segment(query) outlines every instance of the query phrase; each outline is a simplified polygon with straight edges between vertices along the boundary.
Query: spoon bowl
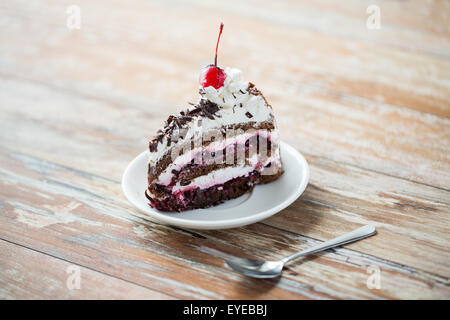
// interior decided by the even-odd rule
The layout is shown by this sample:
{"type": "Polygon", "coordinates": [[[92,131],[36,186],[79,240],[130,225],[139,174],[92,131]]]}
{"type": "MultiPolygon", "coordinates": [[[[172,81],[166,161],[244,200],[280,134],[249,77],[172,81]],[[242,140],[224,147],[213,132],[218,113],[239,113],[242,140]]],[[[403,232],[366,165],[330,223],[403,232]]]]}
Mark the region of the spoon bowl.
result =
{"type": "Polygon", "coordinates": [[[273,278],[277,277],[281,274],[284,264],[280,261],[266,261],[250,259],[238,258],[226,260],[226,264],[230,267],[235,271],[242,274],[253,277],[258,278],[273,278]]]}

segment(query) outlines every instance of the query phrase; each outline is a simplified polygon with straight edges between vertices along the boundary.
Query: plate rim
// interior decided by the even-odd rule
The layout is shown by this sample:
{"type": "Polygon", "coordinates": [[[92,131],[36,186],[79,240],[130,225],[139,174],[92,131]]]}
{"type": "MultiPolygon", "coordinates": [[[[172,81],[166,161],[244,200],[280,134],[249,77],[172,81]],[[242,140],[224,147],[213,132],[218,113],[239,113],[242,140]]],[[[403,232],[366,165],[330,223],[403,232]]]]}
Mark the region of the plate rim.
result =
{"type": "MultiPolygon", "coordinates": [[[[293,203],[305,190],[309,182],[310,174],[310,168],[304,156],[297,150],[284,141],[280,141],[280,148],[286,149],[289,152],[294,155],[297,160],[302,163],[302,173],[304,176],[300,184],[297,188],[296,192],[294,192],[281,203],[268,209],[247,217],[237,218],[225,220],[205,221],[196,221],[188,220],[178,217],[173,217],[165,215],[153,208],[143,208],[140,203],[136,203],[132,200],[133,198],[126,189],[125,184],[125,180],[131,170],[137,161],[139,161],[141,157],[148,153],[148,150],[142,152],[133,159],[127,166],[122,176],[121,184],[122,186],[122,190],[127,200],[138,209],[159,222],[174,226],[195,229],[225,229],[239,227],[258,222],[267,218],[283,210],[293,203]]],[[[239,205],[238,206],[229,209],[237,209],[239,205]]]]}

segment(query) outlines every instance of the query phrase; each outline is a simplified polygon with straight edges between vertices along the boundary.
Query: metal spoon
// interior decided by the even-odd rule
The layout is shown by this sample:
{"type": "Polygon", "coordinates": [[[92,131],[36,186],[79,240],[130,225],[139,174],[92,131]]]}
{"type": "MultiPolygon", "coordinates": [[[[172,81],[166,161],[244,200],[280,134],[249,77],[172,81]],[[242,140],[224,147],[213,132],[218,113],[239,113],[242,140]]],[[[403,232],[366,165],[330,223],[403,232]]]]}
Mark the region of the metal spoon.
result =
{"type": "Polygon", "coordinates": [[[367,225],[353,231],[322,243],[309,249],[295,253],[280,260],[276,261],[265,261],[250,259],[237,258],[226,260],[226,263],[235,271],[244,275],[257,278],[274,278],[280,276],[285,263],[296,258],[321,251],[366,238],[375,234],[376,230],[374,226],[367,225]]]}

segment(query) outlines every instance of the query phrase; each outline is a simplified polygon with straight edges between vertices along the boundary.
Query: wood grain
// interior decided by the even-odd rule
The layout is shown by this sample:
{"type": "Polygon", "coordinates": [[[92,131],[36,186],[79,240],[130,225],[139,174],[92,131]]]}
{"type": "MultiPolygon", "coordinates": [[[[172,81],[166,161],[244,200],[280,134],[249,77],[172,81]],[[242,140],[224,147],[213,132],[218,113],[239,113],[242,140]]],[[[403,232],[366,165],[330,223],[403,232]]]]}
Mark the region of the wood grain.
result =
{"type": "Polygon", "coordinates": [[[111,1],[107,6],[93,1],[78,1],[82,11],[82,28],[70,31],[66,26],[66,8],[73,2],[26,1],[3,1],[0,5],[0,165],[0,298],[79,298],[308,299],[450,299],[450,42],[449,5],[448,1],[414,2],[379,1],[382,21],[381,30],[366,29],[366,8],[373,2],[350,0],[345,6],[337,1],[279,1],[271,3],[227,1],[218,3],[207,1],[111,1]],[[275,110],[282,137],[305,155],[311,167],[311,181],[304,195],[286,210],[260,223],[232,230],[196,232],[157,224],[132,207],[121,194],[120,178],[127,163],[142,151],[166,117],[197,98],[198,69],[211,61],[217,31],[214,26],[222,19],[226,23],[218,63],[243,69],[245,78],[255,83],[265,94],[275,110]],[[378,236],[291,264],[280,281],[259,281],[240,277],[225,267],[222,258],[233,254],[274,259],[369,223],[377,226],[378,236]],[[82,267],[82,290],[66,289],[66,267],[72,264],[82,267]],[[368,266],[381,268],[381,289],[367,288],[368,266]]]}
{"type": "Polygon", "coordinates": [[[13,299],[19,297],[23,299],[118,299],[174,299],[171,296],[153,291],[117,278],[111,277],[97,271],[75,265],[70,262],[55,258],[45,254],[4,241],[0,241],[0,271],[2,275],[0,282],[1,287],[0,294],[0,299],[13,299]],[[67,285],[70,276],[74,274],[71,267],[79,268],[80,282],[78,286],[67,285]]]}
{"type": "MultiPolygon", "coordinates": [[[[268,258],[276,258],[314,244],[317,240],[292,232],[286,232],[287,225],[300,226],[295,231],[305,234],[309,233],[321,238],[351,230],[353,226],[348,220],[337,225],[327,224],[314,233],[306,231],[309,225],[308,216],[301,224],[292,219],[288,210],[277,215],[276,219],[285,219],[281,228],[271,226],[277,224],[269,219],[264,223],[242,228],[221,231],[199,232],[179,229],[150,222],[147,217],[131,208],[122,197],[119,183],[19,154],[13,154],[6,158],[2,156],[4,189],[8,191],[1,200],[4,204],[0,232],[10,241],[66,259],[113,276],[120,276],[150,288],[181,298],[283,298],[287,299],[304,298],[351,298],[354,293],[361,298],[399,298],[400,293],[419,298],[442,298],[448,295],[448,277],[439,275],[416,268],[412,269],[377,256],[362,253],[366,248],[373,253],[381,245],[380,252],[391,251],[383,242],[402,242],[402,238],[381,227],[377,236],[348,246],[358,251],[337,248],[335,256],[329,254],[306,260],[304,264],[291,265],[287,277],[274,287],[272,282],[262,286],[258,280],[243,279],[228,270],[221,258],[231,255],[244,255],[268,258]],[[388,278],[383,291],[374,292],[366,287],[367,269],[371,264],[381,269],[383,279],[388,278]],[[324,271],[327,277],[321,280],[324,271]],[[40,203],[38,209],[34,203],[40,203]]],[[[310,208],[306,200],[301,200],[301,209],[297,211],[297,215],[310,208]]],[[[410,250],[400,256],[407,257],[414,252],[410,250]]],[[[414,263],[419,264],[423,259],[415,257],[414,263]]],[[[439,261],[439,257],[435,256],[433,261],[439,261]]]]}

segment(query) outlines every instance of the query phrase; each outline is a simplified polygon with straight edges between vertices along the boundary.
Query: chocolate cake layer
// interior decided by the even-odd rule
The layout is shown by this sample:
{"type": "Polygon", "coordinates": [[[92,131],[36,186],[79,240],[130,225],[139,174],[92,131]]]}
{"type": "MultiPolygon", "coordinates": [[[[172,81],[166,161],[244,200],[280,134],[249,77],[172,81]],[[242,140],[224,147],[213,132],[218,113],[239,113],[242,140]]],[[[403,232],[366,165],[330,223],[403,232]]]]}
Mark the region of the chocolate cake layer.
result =
{"type": "Polygon", "coordinates": [[[197,188],[176,194],[172,194],[161,200],[150,196],[146,193],[146,197],[150,200],[150,205],[161,211],[177,211],[177,212],[194,209],[210,207],[221,203],[226,200],[236,198],[248,192],[252,191],[255,185],[267,183],[276,180],[282,173],[281,169],[277,174],[271,175],[261,175],[261,173],[257,171],[253,171],[247,177],[241,177],[230,180],[225,183],[220,185],[216,185],[206,189],[201,189],[197,188]]]}

